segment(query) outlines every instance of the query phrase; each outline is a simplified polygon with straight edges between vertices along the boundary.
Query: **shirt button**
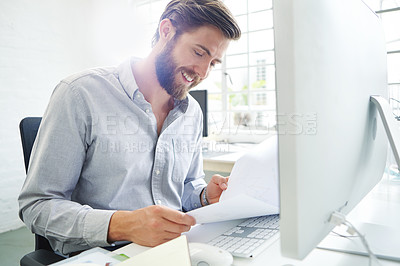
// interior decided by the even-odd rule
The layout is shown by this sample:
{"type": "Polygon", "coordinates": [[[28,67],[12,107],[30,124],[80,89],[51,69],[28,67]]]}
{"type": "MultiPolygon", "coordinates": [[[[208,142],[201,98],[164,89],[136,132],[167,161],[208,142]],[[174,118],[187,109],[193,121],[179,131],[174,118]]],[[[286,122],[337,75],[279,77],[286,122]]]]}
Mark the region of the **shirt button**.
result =
{"type": "Polygon", "coordinates": [[[145,112],[148,113],[151,111],[148,109],[146,109],[145,112]]]}
{"type": "Polygon", "coordinates": [[[156,200],[155,204],[156,202],[156,205],[161,205],[161,200],[156,200]]]}
{"type": "Polygon", "coordinates": [[[155,171],[156,175],[159,175],[160,173],[160,171],[158,169],[155,171]]]}

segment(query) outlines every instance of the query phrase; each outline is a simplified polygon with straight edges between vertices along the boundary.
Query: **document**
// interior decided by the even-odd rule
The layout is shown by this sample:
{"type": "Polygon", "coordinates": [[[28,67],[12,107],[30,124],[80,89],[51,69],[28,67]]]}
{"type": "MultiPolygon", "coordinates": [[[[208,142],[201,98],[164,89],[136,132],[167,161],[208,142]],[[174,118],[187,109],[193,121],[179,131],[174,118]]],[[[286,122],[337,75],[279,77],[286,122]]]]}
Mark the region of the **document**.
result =
{"type": "Polygon", "coordinates": [[[70,266],[72,265],[77,266],[101,266],[108,265],[110,266],[118,264],[123,260],[127,259],[122,256],[112,253],[102,248],[96,247],[85,251],[77,255],[50,265],[51,266],[59,266],[57,265],[70,266]]]}
{"type": "Polygon", "coordinates": [[[191,266],[189,249],[186,234],[157,246],[153,248],[143,247],[145,249],[140,249],[140,253],[133,252],[135,255],[131,255],[132,252],[125,252],[133,249],[137,249],[135,246],[132,248],[133,243],[117,251],[111,252],[98,247],[85,251],[78,255],[51,265],[52,266],[60,265],[67,266],[112,266],[116,265],[127,266],[151,266],[155,265],[172,266],[191,266]],[[129,253],[130,259],[126,254],[124,253],[129,253]]]}
{"type": "Polygon", "coordinates": [[[186,236],[182,234],[182,236],[160,245],[150,249],[135,256],[119,264],[119,265],[124,266],[151,266],[155,265],[174,266],[191,266],[190,255],[186,236]]]}
{"type": "Polygon", "coordinates": [[[213,204],[187,212],[187,213],[195,218],[197,223],[208,223],[265,215],[275,214],[279,213],[279,190],[278,167],[278,140],[277,136],[272,136],[245,154],[237,160],[232,170],[229,180],[227,189],[222,194],[218,203],[213,204]]]}

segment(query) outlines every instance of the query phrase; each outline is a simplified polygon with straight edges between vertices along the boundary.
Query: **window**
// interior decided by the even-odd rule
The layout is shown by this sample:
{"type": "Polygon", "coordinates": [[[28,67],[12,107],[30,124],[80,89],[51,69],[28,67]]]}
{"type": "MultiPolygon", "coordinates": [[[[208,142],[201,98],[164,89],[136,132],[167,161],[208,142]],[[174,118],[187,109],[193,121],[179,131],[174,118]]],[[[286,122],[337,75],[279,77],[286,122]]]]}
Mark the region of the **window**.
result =
{"type": "MultiPolygon", "coordinates": [[[[216,140],[235,141],[251,141],[258,142],[262,140],[272,131],[276,131],[276,108],[273,21],[273,11],[272,0],[223,0],[236,18],[242,30],[242,38],[230,44],[222,64],[216,67],[205,81],[199,85],[198,89],[208,89],[208,113],[209,133],[210,137],[216,140]]],[[[398,27],[400,23],[400,0],[364,0],[368,5],[379,14],[382,20],[387,41],[388,57],[388,76],[389,96],[394,99],[391,103],[396,113],[400,116],[400,31],[398,27]]],[[[169,0],[145,0],[136,2],[142,15],[155,14],[149,22],[149,40],[157,27],[158,17],[169,0]]]]}
{"type": "Polygon", "coordinates": [[[213,71],[208,80],[197,87],[208,90],[209,100],[209,135],[217,140],[236,141],[253,141],[258,142],[264,139],[271,130],[275,130],[276,122],[275,78],[272,5],[272,1],[260,0],[225,0],[224,2],[229,8],[237,20],[242,31],[242,36],[240,40],[231,43],[227,51],[223,64],[213,71]]]}
{"type": "Polygon", "coordinates": [[[400,25],[400,0],[370,0],[366,1],[377,13],[381,18],[385,34],[387,45],[387,53],[388,75],[388,81],[389,97],[391,105],[396,116],[400,116],[400,31],[398,25],[400,25]]]}

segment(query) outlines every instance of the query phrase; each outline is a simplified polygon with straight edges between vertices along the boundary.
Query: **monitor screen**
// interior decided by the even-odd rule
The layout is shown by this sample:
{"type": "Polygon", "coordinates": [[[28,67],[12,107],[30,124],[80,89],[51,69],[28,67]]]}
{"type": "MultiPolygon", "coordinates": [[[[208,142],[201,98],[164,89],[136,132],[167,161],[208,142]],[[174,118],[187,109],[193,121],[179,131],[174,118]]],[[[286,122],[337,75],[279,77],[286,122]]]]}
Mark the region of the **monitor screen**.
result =
{"type": "Polygon", "coordinates": [[[379,95],[387,98],[386,46],[380,20],[374,12],[360,0],[276,0],[274,4],[274,23],[276,68],[278,140],[279,156],[281,231],[281,247],[283,256],[302,259],[333,229],[334,225],[328,222],[332,213],[336,211],[346,214],[379,182],[383,175],[387,153],[387,139],[382,122],[375,107],[370,101],[370,95],[379,95]]]}
{"type": "Polygon", "coordinates": [[[193,91],[189,91],[189,93],[199,104],[203,113],[203,137],[207,137],[208,135],[208,127],[207,108],[208,98],[207,94],[207,90],[191,90],[193,91]]]}

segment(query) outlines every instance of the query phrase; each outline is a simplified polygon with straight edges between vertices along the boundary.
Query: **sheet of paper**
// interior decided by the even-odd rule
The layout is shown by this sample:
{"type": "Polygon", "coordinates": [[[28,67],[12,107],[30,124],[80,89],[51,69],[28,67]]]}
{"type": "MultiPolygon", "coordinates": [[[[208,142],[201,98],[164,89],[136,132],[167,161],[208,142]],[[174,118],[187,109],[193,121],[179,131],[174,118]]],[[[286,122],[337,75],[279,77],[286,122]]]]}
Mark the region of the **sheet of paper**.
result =
{"type": "Polygon", "coordinates": [[[223,192],[218,203],[209,205],[201,208],[190,211],[188,214],[194,217],[197,223],[204,223],[222,221],[264,215],[275,214],[279,213],[279,194],[278,171],[278,149],[277,136],[273,136],[261,143],[237,160],[232,170],[228,184],[228,189],[223,192]]]}
{"type": "Polygon", "coordinates": [[[232,170],[229,181],[227,190],[223,192],[220,198],[220,201],[230,198],[242,193],[275,206],[279,206],[279,195],[278,190],[279,186],[278,171],[278,141],[277,136],[272,136],[252,149],[237,160],[232,170]]]}
{"type": "Polygon", "coordinates": [[[151,266],[155,265],[176,266],[189,266],[191,265],[188,245],[186,236],[182,234],[182,236],[160,245],[143,252],[117,265],[126,266],[151,266]]]}
{"type": "Polygon", "coordinates": [[[115,265],[120,263],[120,260],[113,258],[111,252],[101,248],[97,247],[89,250],[85,251],[80,254],[61,261],[50,265],[52,266],[61,265],[65,266],[72,265],[80,266],[78,265],[92,266],[99,265],[97,266],[108,265],[115,265]]]}
{"type": "Polygon", "coordinates": [[[228,199],[223,201],[190,211],[187,213],[195,218],[197,223],[206,223],[224,221],[243,218],[273,214],[279,213],[279,208],[262,201],[256,199],[248,196],[244,194],[240,194],[233,198],[228,199]]]}

